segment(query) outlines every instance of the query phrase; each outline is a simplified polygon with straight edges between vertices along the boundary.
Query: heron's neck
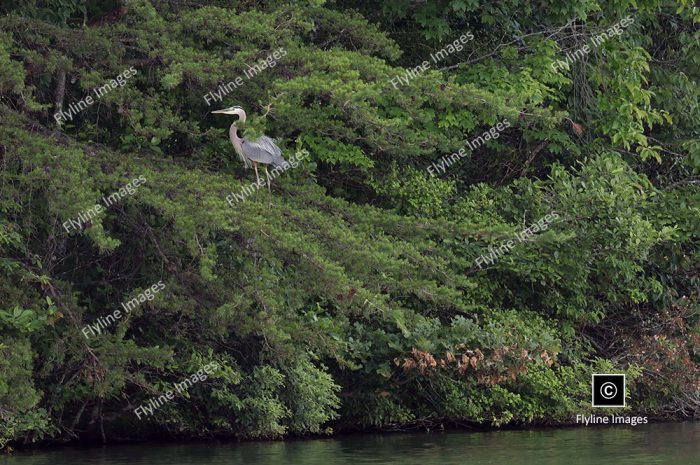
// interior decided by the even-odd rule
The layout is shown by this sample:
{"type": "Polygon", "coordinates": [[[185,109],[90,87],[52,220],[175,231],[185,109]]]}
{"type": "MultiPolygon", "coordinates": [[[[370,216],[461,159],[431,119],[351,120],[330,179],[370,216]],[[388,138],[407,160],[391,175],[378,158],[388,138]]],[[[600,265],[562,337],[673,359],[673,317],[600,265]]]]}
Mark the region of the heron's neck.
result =
{"type": "Polygon", "coordinates": [[[237,128],[235,123],[233,123],[230,127],[229,132],[229,136],[232,144],[237,152],[241,153],[242,147],[242,142],[241,138],[238,137],[237,132],[237,128]]]}

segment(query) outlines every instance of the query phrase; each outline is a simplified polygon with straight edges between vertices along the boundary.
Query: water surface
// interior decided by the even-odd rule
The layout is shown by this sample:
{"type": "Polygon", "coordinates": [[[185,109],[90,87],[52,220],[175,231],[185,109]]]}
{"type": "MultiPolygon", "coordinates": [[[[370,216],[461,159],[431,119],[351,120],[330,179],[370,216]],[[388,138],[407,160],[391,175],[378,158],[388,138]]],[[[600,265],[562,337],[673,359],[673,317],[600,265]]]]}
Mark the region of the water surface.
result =
{"type": "Polygon", "coordinates": [[[180,444],[138,444],[83,448],[75,447],[17,453],[11,456],[0,458],[0,465],[294,465],[382,464],[387,465],[576,465],[661,464],[700,465],[700,423],[678,423],[645,425],[633,427],[580,427],[530,431],[456,432],[420,434],[347,435],[328,439],[269,442],[203,442],[180,444]]]}

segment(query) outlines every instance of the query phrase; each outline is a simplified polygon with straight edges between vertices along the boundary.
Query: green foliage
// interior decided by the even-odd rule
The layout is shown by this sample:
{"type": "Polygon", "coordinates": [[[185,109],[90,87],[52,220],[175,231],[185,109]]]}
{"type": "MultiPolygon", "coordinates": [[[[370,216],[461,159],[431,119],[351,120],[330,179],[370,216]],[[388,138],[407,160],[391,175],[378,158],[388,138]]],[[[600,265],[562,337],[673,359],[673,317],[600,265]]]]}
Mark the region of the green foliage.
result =
{"type": "Polygon", "coordinates": [[[282,395],[286,398],[286,404],[290,406],[291,416],[289,427],[290,432],[300,434],[321,432],[321,426],[337,417],[336,411],[341,404],[335,393],[341,388],[333,382],[333,378],[327,371],[319,369],[310,362],[301,362],[290,370],[287,376],[287,386],[282,395]]]}
{"type": "Polygon", "coordinates": [[[128,2],[10,2],[1,6],[0,29],[0,438],[0,443],[52,438],[229,436],[259,438],[328,433],[333,430],[481,423],[492,425],[564,423],[589,408],[590,374],[597,369],[626,373],[630,380],[630,408],[663,418],[697,414],[700,197],[700,104],[697,13],[687,1],[598,2],[591,0],[558,3],[445,1],[337,2],[128,2]],[[276,138],[287,158],[303,147],[312,159],[273,180],[273,208],[254,198],[230,206],[225,197],[251,184],[254,174],[243,169],[226,136],[231,120],[210,110],[241,104],[250,118],[241,128],[249,138],[264,133],[276,138]],[[634,12],[635,24],[573,64],[555,70],[551,65],[603,29],[634,12]],[[217,369],[140,421],[132,411],[215,361],[217,369]],[[54,111],[69,108],[132,67],[137,73],[56,127],[54,111]],[[395,80],[470,30],[474,39],[404,85],[395,80]],[[165,288],[92,335],[84,331],[160,281],[165,288]],[[64,227],[141,175],[146,182],[76,227],[64,227]],[[504,120],[511,125],[481,147],[466,144],[504,120]],[[434,177],[426,168],[461,150],[465,155],[434,177]],[[477,261],[510,240],[513,245],[485,265],[477,261]],[[221,97],[212,97],[238,76],[244,83],[221,97]],[[249,66],[264,62],[265,69],[248,78],[249,66]],[[273,64],[267,60],[277,50],[285,51],[273,64]]]}

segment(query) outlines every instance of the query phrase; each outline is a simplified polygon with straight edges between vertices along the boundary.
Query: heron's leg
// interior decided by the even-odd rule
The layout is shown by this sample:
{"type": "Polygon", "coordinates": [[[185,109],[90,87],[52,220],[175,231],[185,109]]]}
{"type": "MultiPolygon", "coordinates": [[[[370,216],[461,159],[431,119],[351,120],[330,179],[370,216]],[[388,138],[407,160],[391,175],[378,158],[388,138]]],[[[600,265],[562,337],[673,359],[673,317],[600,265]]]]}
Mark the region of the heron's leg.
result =
{"type": "Polygon", "coordinates": [[[266,175],[268,188],[269,196],[269,205],[267,206],[271,206],[272,205],[271,196],[271,182],[269,174],[267,169],[267,165],[264,166],[264,167],[266,175]]]}
{"type": "Polygon", "coordinates": [[[255,170],[256,176],[257,185],[256,192],[256,201],[258,200],[259,182],[259,176],[257,166],[257,162],[254,161],[252,162],[255,170]]]}

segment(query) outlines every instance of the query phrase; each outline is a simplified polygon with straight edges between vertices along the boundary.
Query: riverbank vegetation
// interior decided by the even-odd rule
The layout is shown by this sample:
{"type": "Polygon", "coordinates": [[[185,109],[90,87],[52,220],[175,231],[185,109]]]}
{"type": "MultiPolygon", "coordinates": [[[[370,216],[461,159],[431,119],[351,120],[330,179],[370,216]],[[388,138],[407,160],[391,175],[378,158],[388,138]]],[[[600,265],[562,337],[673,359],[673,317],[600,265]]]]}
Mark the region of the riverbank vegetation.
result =
{"type": "Polygon", "coordinates": [[[627,373],[629,412],[667,419],[692,418],[700,405],[700,245],[700,13],[690,0],[577,1],[286,1],[9,0],[0,10],[0,445],[42,441],[142,439],[155,436],[270,438],[354,429],[395,429],[472,424],[496,426],[569,423],[578,414],[590,414],[591,372],[627,373]],[[228,141],[230,118],[208,112],[238,104],[249,113],[243,132],[274,136],[287,156],[308,149],[309,159],[274,180],[271,209],[264,190],[233,204],[225,198],[253,182],[228,141]],[[206,367],[217,367],[149,415],[133,412],[206,367]]]}

